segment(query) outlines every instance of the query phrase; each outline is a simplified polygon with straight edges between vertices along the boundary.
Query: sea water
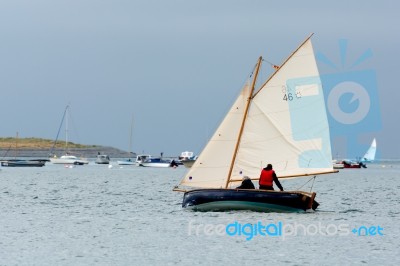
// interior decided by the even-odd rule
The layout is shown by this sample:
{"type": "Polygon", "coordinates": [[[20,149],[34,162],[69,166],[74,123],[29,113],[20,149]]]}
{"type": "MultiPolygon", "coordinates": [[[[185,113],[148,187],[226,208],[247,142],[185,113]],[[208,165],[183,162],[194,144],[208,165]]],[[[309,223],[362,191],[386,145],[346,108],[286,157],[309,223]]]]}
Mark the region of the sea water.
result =
{"type": "Polygon", "coordinates": [[[280,181],[286,190],[312,190],[317,192],[316,200],[321,204],[316,212],[294,213],[262,213],[247,211],[215,212],[194,212],[181,209],[182,193],[172,191],[187,170],[183,167],[162,169],[112,165],[114,166],[91,164],[69,168],[48,163],[43,168],[1,168],[0,173],[0,265],[225,265],[365,265],[400,265],[399,249],[400,245],[399,223],[400,213],[400,164],[396,162],[385,162],[369,164],[367,169],[342,169],[339,173],[319,176],[315,179],[303,178],[280,181]]]}

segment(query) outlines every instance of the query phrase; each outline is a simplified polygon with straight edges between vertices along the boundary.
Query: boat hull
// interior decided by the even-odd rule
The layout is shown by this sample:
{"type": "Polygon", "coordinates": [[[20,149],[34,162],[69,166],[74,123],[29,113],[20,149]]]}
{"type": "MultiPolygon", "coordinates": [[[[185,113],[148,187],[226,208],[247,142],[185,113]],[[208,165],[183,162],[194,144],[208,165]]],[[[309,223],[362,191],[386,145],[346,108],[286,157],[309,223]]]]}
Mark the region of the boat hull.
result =
{"type": "Polygon", "coordinates": [[[120,165],[136,165],[136,163],[135,162],[126,160],[127,161],[117,161],[117,164],[120,165]]]}
{"type": "Polygon", "coordinates": [[[98,155],[95,161],[96,164],[109,164],[110,162],[110,160],[109,156],[105,155],[98,155]]]}
{"type": "Polygon", "coordinates": [[[44,166],[46,161],[44,160],[9,160],[7,161],[3,161],[1,162],[1,166],[6,167],[42,167],[44,166]]]}
{"type": "Polygon", "coordinates": [[[170,167],[170,163],[169,162],[165,163],[160,162],[156,163],[150,162],[143,162],[139,164],[139,166],[146,167],[150,167],[165,168],[170,167]]]}
{"type": "Polygon", "coordinates": [[[191,168],[195,162],[197,160],[193,159],[184,159],[186,160],[181,160],[182,164],[187,168],[191,168]]]}
{"type": "Polygon", "coordinates": [[[345,161],[343,162],[344,168],[367,168],[365,164],[361,162],[347,162],[345,161]]]}
{"type": "Polygon", "coordinates": [[[248,210],[264,212],[303,212],[311,209],[315,210],[319,205],[314,199],[315,195],[308,193],[299,191],[291,192],[282,192],[262,190],[223,189],[199,189],[185,192],[182,205],[183,208],[190,209],[196,211],[218,211],[241,210],[248,210]]]}
{"type": "Polygon", "coordinates": [[[54,164],[68,164],[81,165],[88,164],[89,162],[85,160],[75,159],[50,159],[50,162],[54,164]]]}
{"type": "Polygon", "coordinates": [[[67,164],[82,165],[87,164],[90,162],[84,159],[79,159],[75,156],[67,155],[65,155],[58,158],[59,157],[56,157],[50,158],[50,162],[54,164],[67,164]]]}

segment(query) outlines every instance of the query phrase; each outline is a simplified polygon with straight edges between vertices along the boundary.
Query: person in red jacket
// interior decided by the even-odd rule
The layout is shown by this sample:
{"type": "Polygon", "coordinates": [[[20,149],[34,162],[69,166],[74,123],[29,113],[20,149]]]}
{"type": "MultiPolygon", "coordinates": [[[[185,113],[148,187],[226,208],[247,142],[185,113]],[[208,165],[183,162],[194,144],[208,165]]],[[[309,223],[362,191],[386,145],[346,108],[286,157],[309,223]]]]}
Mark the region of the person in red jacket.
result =
{"type": "Polygon", "coordinates": [[[283,188],[279,181],[273,168],[271,164],[268,164],[267,167],[263,168],[260,175],[259,182],[259,189],[268,190],[274,190],[273,185],[273,181],[277,185],[281,192],[282,190],[283,192],[283,188]]]}

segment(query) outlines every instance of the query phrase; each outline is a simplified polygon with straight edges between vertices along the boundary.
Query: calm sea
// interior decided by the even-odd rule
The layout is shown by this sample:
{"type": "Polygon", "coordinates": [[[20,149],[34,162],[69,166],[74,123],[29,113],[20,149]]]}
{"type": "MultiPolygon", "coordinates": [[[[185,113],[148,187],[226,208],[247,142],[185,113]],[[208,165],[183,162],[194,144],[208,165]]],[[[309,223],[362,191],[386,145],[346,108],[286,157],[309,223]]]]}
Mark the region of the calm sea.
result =
{"type": "MultiPolygon", "coordinates": [[[[132,167],[126,166],[122,168],[116,165],[110,169],[105,165],[92,164],[70,168],[48,163],[44,168],[1,168],[0,173],[0,265],[199,265],[307,265],[400,265],[400,231],[399,227],[400,209],[400,162],[382,162],[368,165],[368,169],[345,169],[336,174],[318,176],[315,183],[309,182],[301,189],[308,190],[312,184],[320,205],[316,212],[302,213],[261,213],[245,211],[227,212],[196,212],[186,211],[181,208],[182,194],[171,191],[187,170],[183,166],[173,169],[163,169],[132,167]]],[[[281,181],[286,190],[298,189],[307,182],[308,178],[281,181]]]]}

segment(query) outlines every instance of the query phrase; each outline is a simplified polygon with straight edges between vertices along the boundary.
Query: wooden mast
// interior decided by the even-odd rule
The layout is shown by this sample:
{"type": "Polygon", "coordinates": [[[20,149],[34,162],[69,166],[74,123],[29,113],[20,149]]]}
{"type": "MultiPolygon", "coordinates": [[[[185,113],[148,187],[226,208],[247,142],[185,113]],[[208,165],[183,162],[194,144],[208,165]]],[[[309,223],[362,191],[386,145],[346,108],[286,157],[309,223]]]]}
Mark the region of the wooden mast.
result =
{"type": "Polygon", "coordinates": [[[229,171],[225,186],[225,188],[227,188],[230,182],[230,178],[233,170],[234,163],[236,159],[237,153],[241,139],[246,119],[247,119],[248,112],[250,105],[255,86],[259,71],[262,61],[262,57],[260,56],[258,60],[255,72],[250,91],[249,96],[248,96],[244,114],[242,122],[237,141],[234,153],[233,152],[233,157],[231,162],[229,171]]]}

